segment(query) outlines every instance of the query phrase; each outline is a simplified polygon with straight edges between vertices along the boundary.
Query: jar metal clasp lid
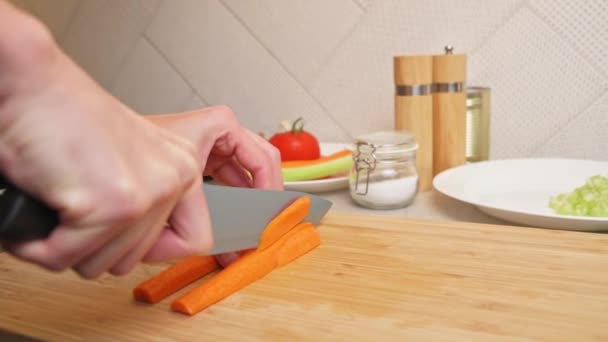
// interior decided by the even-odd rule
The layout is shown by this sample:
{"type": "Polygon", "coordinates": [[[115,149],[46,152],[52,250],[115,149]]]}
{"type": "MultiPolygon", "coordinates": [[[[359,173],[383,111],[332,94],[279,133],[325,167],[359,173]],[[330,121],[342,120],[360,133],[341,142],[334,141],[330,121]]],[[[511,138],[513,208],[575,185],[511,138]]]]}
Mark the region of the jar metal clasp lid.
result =
{"type": "Polygon", "coordinates": [[[378,148],[373,144],[362,142],[358,142],[356,145],[356,153],[354,157],[355,171],[355,190],[358,195],[365,195],[368,193],[370,173],[376,168],[376,157],[375,153],[378,148]],[[360,193],[359,186],[360,172],[366,169],[365,190],[360,193]],[[362,156],[361,146],[369,147],[370,150],[365,152],[365,156],[362,156]]]}

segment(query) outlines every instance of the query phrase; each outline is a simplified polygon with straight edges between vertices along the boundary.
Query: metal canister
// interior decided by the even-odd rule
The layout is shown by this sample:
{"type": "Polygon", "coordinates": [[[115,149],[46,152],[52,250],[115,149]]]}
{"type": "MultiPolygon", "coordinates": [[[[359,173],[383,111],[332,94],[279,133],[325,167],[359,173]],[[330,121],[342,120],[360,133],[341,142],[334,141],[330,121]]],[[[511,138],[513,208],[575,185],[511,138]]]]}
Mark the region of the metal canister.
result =
{"type": "Polygon", "coordinates": [[[465,140],[466,152],[466,158],[467,162],[475,162],[489,160],[490,144],[490,108],[491,104],[490,97],[490,88],[484,87],[466,87],[467,98],[466,103],[467,108],[466,113],[466,136],[465,140]]]}

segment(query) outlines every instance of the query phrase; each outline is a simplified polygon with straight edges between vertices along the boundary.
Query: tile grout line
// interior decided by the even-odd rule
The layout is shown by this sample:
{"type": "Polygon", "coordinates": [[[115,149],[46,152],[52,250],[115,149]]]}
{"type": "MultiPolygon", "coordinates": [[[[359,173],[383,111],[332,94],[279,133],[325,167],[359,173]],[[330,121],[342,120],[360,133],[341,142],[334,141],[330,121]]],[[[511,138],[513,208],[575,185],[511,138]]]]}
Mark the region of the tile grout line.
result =
{"type": "Polygon", "coordinates": [[[546,138],[542,143],[538,144],[536,148],[532,149],[532,151],[528,153],[528,156],[533,156],[537,154],[559,134],[573,122],[582,116],[586,114],[589,110],[591,108],[601,101],[608,94],[608,90],[605,90],[601,92],[585,106],[575,115],[565,121],[561,128],[557,129],[546,138]]]}
{"type": "Polygon", "coordinates": [[[490,32],[484,37],[470,50],[469,55],[473,55],[475,53],[480,49],[499,31],[519,12],[524,8],[528,6],[527,1],[522,1],[515,6],[506,14],[501,22],[490,32]]]}
{"type": "Polygon", "coordinates": [[[562,34],[563,32],[559,30],[556,26],[546,19],[546,16],[542,15],[537,9],[531,6],[527,6],[530,11],[554,32],[561,38],[569,44],[570,48],[574,51],[586,62],[597,72],[605,79],[608,79],[608,75],[600,66],[595,64],[588,56],[581,51],[577,45],[572,43],[569,39],[565,38],[562,34]]]}
{"type": "Polygon", "coordinates": [[[259,44],[281,67],[298,85],[322,110],[330,119],[344,134],[348,139],[352,140],[353,138],[349,132],[340,124],[330,112],[310,91],[286,66],[268,47],[266,47],[258,37],[245,23],[229,6],[225,4],[224,0],[217,0],[221,6],[225,8],[237,21],[255,40],[259,44]]]}
{"type": "Polygon", "coordinates": [[[57,38],[57,42],[60,46],[64,43],[63,41],[73,25],[75,23],[77,16],[81,9],[83,5],[83,0],[79,0],[68,20],[68,22],[64,29],[62,31],[57,38]]]}
{"type": "MultiPolygon", "coordinates": [[[[476,52],[497,32],[518,12],[525,8],[529,10],[534,15],[537,17],[553,31],[558,34],[562,33],[558,30],[533,8],[529,5],[528,1],[523,1],[519,5],[513,8],[501,23],[476,46],[471,50],[470,54],[474,54],[476,52]]],[[[580,117],[588,111],[592,107],[601,100],[604,96],[608,94],[608,91],[604,90],[593,99],[577,114],[567,120],[561,128],[557,129],[551,134],[541,143],[536,146],[532,151],[527,153],[528,156],[532,156],[538,153],[567,126],[572,122],[580,117]]],[[[566,40],[571,48],[596,71],[598,68],[588,60],[586,56],[580,52],[576,46],[574,46],[566,40]]],[[[603,71],[600,72],[604,78],[607,78],[603,71]]]]}
{"type": "MultiPolygon", "coordinates": [[[[585,114],[605,96],[608,94],[608,83],[604,85],[604,90],[602,91],[576,114],[567,120],[561,127],[557,129],[551,134],[541,143],[528,154],[530,156],[538,154],[541,151],[556,137],[573,122],[585,114]]],[[[575,54],[576,53],[583,60],[596,72],[600,74],[605,82],[608,82],[608,75],[598,66],[593,62],[574,44],[573,44],[567,39],[562,36],[562,32],[550,22],[546,20],[546,17],[544,16],[534,8],[528,5],[527,7],[533,15],[539,19],[556,34],[565,41],[575,54]]]]}
{"type": "Polygon", "coordinates": [[[190,94],[180,106],[180,111],[183,112],[195,110],[196,109],[191,108],[185,109],[190,103],[190,102],[193,98],[197,98],[199,100],[203,103],[202,106],[205,107],[209,106],[205,100],[204,102],[200,95],[193,89],[192,89],[190,94]]]}
{"type": "MultiPolygon", "coordinates": [[[[200,94],[198,92],[194,86],[190,82],[182,73],[179,69],[174,66],[174,65],[169,59],[155,43],[148,36],[145,31],[142,35],[142,39],[144,39],[161,57],[169,66],[182,80],[190,89],[193,94],[199,97],[200,100],[207,105],[210,105],[210,102],[204,97],[200,94]]],[[[188,103],[186,102],[182,104],[182,107],[188,103]]],[[[191,96],[185,100],[188,101],[191,96]]]]}
{"type": "Polygon", "coordinates": [[[352,2],[364,12],[366,11],[366,9],[363,5],[359,0],[352,0],[352,2]]]}
{"type": "Polygon", "coordinates": [[[136,39],[134,43],[126,53],[119,63],[117,67],[118,72],[116,74],[112,79],[108,88],[109,91],[114,92],[115,88],[116,88],[117,84],[116,84],[119,78],[121,72],[122,72],[130,58],[134,53],[138,42],[143,38],[141,36],[136,39]]]}
{"type": "Polygon", "coordinates": [[[320,63],[320,67],[312,73],[310,78],[312,84],[317,79],[324,69],[324,68],[333,58],[339,50],[346,42],[349,38],[350,39],[363,20],[363,16],[365,15],[367,11],[363,11],[360,15],[359,19],[350,29],[347,33],[343,35],[339,41],[324,57],[322,63],[320,63]]]}
{"type": "Polygon", "coordinates": [[[117,67],[118,72],[110,82],[110,86],[107,88],[114,90],[116,86],[116,82],[118,81],[120,74],[120,70],[121,72],[135,51],[135,48],[137,44],[141,39],[148,27],[153,21],[156,17],[161,6],[164,1],[161,0],[154,9],[152,14],[150,15],[149,19],[142,29],[134,43],[130,48],[125,54],[119,63],[117,67]]]}
{"type": "MultiPolygon", "coordinates": [[[[195,88],[188,80],[173,64],[169,59],[155,43],[148,37],[147,33],[143,33],[142,37],[161,57],[169,66],[191,90],[191,95],[194,94],[198,96],[202,101],[208,104],[209,102],[198,93],[195,88]]],[[[182,106],[186,104],[184,103],[182,106]]],[[[188,100],[190,99],[185,99],[188,100]]]]}
{"type": "Polygon", "coordinates": [[[209,105],[209,103],[196,89],[188,80],[161,50],[152,40],[148,35],[147,32],[150,26],[154,21],[157,17],[161,7],[162,7],[166,0],[160,0],[155,11],[150,20],[144,28],[141,34],[140,39],[144,39],[161,57],[169,66],[190,89],[191,93],[180,106],[181,110],[186,106],[193,95],[199,98],[205,105],[209,105]]]}

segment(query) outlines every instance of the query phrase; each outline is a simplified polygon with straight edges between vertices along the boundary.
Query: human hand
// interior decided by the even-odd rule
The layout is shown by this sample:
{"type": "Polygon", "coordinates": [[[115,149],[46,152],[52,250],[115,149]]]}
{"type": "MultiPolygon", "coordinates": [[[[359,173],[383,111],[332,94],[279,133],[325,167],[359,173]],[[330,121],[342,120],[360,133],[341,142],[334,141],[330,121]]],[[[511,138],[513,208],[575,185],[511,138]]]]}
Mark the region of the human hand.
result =
{"type": "MultiPolygon", "coordinates": [[[[232,186],[282,190],[283,186],[280,164],[281,160],[278,150],[263,138],[240,125],[234,114],[229,108],[222,106],[217,106],[179,114],[146,116],[148,120],[194,143],[198,152],[199,163],[204,171],[204,175],[209,175],[219,183],[232,186]]],[[[217,256],[218,261],[225,266],[238,258],[238,253],[227,253],[217,256]]],[[[147,256],[147,260],[161,259],[166,250],[162,247],[155,250],[147,256]]],[[[179,221],[179,216],[173,218],[179,221]]]]}
{"type": "Polygon", "coordinates": [[[149,253],[166,258],[205,253],[210,250],[212,243],[209,217],[201,187],[202,173],[198,152],[194,144],[148,121],[119,102],[102,89],[58,49],[44,26],[0,1],[0,22],[9,23],[21,33],[14,35],[14,30],[0,36],[0,169],[6,178],[59,212],[61,223],[46,240],[19,243],[2,241],[3,247],[17,257],[53,270],[73,269],[85,278],[94,278],[106,271],[118,275],[126,273],[149,253]],[[161,248],[164,253],[154,253],[161,248]]]}
{"type": "MultiPolygon", "coordinates": [[[[85,278],[93,278],[106,271],[116,275],[125,274],[140,261],[157,261],[193,254],[204,254],[211,249],[212,241],[209,216],[200,182],[202,173],[212,176],[221,183],[236,186],[248,186],[281,190],[280,159],[273,147],[258,136],[240,126],[233,113],[225,107],[214,107],[181,115],[139,116],[100,88],[56,47],[46,30],[36,21],[22,15],[27,25],[20,25],[26,34],[20,37],[22,45],[7,52],[0,39],[0,158],[0,168],[3,174],[19,187],[44,201],[60,213],[61,223],[47,240],[23,243],[3,242],[3,246],[15,256],[54,270],[72,268],[85,278]]],[[[237,257],[235,253],[218,256],[220,262],[225,265],[237,257]]]]}

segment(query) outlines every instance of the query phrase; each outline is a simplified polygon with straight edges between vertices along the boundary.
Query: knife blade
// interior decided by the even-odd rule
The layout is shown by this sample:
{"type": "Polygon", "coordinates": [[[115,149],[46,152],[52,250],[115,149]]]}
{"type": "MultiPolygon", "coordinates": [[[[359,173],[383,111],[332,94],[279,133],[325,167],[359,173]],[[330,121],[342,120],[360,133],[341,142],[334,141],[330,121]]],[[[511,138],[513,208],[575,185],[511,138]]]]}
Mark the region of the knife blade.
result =
{"type": "Polygon", "coordinates": [[[257,247],[259,237],[269,222],[282,210],[298,197],[307,195],[311,201],[310,211],[305,220],[316,226],[332,206],[332,202],[318,196],[296,191],[278,191],[247,188],[228,187],[210,184],[204,184],[204,190],[211,218],[214,237],[214,247],[211,254],[215,254],[257,247]]]}
{"type": "MultiPolygon", "coordinates": [[[[305,220],[317,225],[332,206],[331,202],[319,196],[297,191],[283,191],[233,187],[208,183],[204,183],[203,187],[211,220],[214,242],[214,246],[210,254],[216,254],[257,247],[260,235],[271,220],[294,200],[301,196],[308,196],[311,200],[311,209],[305,220]]],[[[0,189],[4,189],[0,195],[0,239],[9,240],[29,240],[46,238],[59,223],[59,218],[57,213],[42,202],[22,191],[4,179],[0,179],[0,189]]]]}

